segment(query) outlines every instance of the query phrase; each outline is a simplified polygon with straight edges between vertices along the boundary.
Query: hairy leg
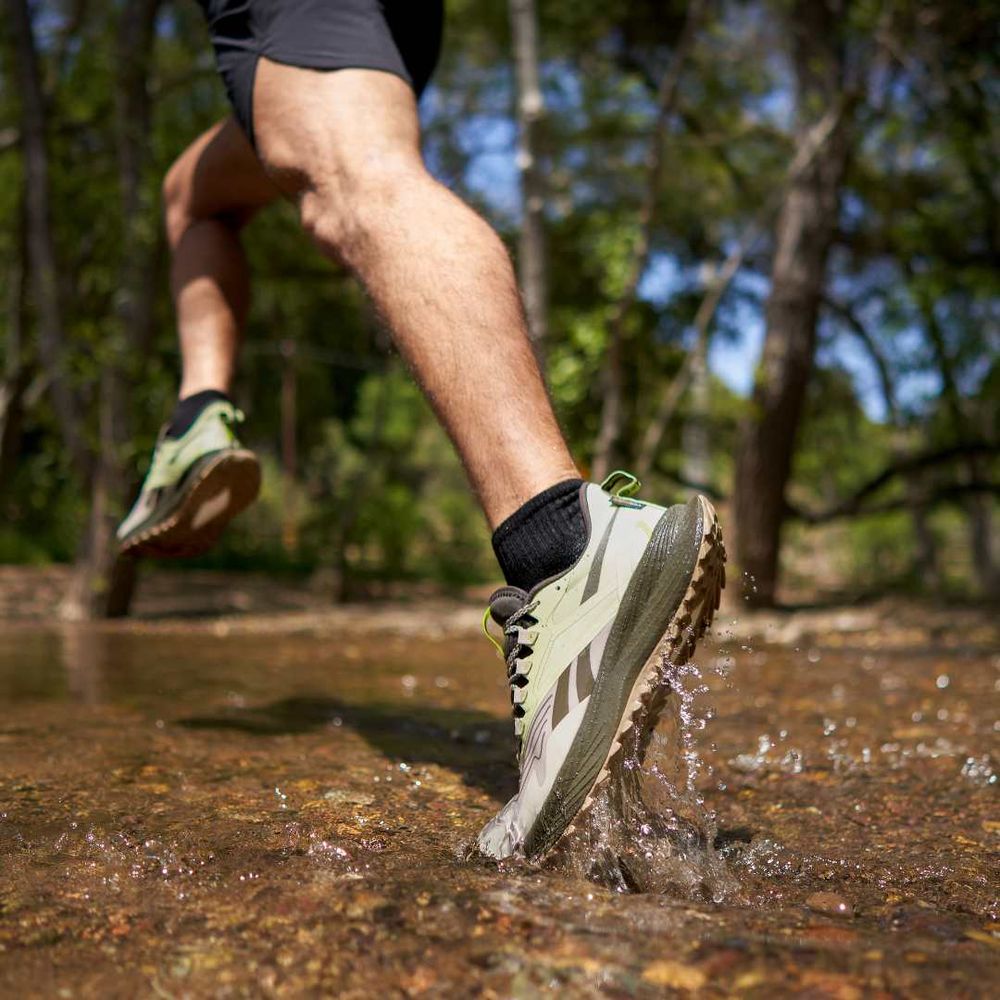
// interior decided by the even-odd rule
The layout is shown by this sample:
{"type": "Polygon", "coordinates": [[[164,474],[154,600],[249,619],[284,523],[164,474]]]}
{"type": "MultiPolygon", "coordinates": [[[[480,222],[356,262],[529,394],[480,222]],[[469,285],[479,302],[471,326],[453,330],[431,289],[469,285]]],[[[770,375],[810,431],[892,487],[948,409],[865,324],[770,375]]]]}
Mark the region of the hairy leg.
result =
{"type": "Polygon", "coordinates": [[[249,300],[249,274],[239,235],[241,227],[260,209],[281,194],[268,178],[241,129],[232,118],[211,128],[191,144],[169,170],[164,181],[163,194],[167,234],[172,255],[171,278],[183,363],[181,398],[208,388],[229,392],[249,300]]]}
{"type": "Polygon", "coordinates": [[[260,59],[254,95],[255,136],[262,164],[279,186],[298,201],[303,226],[328,255],[345,263],[363,282],[457,448],[493,528],[538,492],[578,474],[555,420],[529,341],[515,280],[507,252],[493,230],[463,202],[432,178],[421,160],[415,96],[405,82],[388,73],[356,69],[322,72],[295,68],[260,59]]]}

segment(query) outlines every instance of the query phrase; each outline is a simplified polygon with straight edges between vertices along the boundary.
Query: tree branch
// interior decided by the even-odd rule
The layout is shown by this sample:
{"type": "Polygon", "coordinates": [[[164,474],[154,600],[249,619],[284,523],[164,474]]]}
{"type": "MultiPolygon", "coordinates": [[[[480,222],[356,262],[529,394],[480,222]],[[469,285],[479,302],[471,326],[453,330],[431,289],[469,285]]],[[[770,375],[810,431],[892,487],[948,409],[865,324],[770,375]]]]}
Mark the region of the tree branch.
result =
{"type": "MultiPolygon", "coordinates": [[[[981,441],[961,443],[907,457],[895,462],[864,484],[850,496],[822,511],[811,511],[786,503],[786,514],[809,524],[818,524],[845,517],[858,516],[921,505],[921,501],[909,497],[891,501],[878,505],[865,505],[865,501],[895,478],[960,459],[978,456],[994,456],[1000,454],[1000,444],[981,441]]],[[[951,497],[970,492],[995,492],[1000,490],[1000,483],[975,481],[938,488],[932,495],[936,498],[951,497]]]]}
{"type": "MultiPolygon", "coordinates": [[[[776,211],[788,188],[797,181],[812,164],[816,156],[839,123],[850,102],[849,97],[832,106],[810,131],[788,169],[784,179],[746,226],[739,240],[710,283],[693,321],[703,352],[707,357],[707,341],[710,335],[710,327],[722,298],[760,236],[770,216],[776,211]]],[[[647,427],[636,464],[637,474],[640,479],[651,469],[667,427],[681,401],[690,379],[696,350],[688,354],[673,382],[664,395],[654,417],[647,427]]]]}
{"type": "Polygon", "coordinates": [[[870,356],[877,370],[884,401],[892,424],[899,425],[899,414],[892,377],[889,372],[889,363],[867,328],[849,305],[835,301],[828,294],[824,294],[823,304],[848,326],[850,330],[861,342],[870,356]]]}
{"type": "Polygon", "coordinates": [[[962,483],[953,483],[922,494],[910,495],[878,503],[864,505],[852,510],[831,509],[823,512],[807,513],[791,506],[786,506],[787,517],[801,520],[810,525],[817,525],[848,517],[859,518],[904,510],[925,509],[944,502],[957,501],[974,494],[1000,496],[1000,483],[987,481],[973,481],[962,483]]]}

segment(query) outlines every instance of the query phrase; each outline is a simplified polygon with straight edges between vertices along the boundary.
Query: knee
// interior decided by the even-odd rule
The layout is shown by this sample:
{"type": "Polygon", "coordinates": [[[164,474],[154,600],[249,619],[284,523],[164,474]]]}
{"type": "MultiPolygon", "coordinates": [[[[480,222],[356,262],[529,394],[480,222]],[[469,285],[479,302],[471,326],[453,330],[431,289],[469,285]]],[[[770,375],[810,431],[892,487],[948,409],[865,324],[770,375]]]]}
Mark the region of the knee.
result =
{"type": "Polygon", "coordinates": [[[230,196],[231,204],[227,204],[224,210],[220,210],[218,192],[207,194],[198,176],[200,167],[198,159],[189,150],[170,167],[164,176],[161,187],[161,198],[163,217],[168,243],[172,251],[176,250],[187,231],[195,224],[207,220],[217,221],[238,233],[265,203],[267,199],[261,199],[243,204],[234,196],[230,196]]]}
{"type": "Polygon", "coordinates": [[[406,200],[419,196],[423,185],[435,183],[427,173],[420,159],[408,153],[385,153],[375,156],[360,155],[341,157],[318,174],[311,172],[299,196],[300,216],[303,227],[315,242],[350,265],[364,249],[398,227],[406,210],[406,200]]]}

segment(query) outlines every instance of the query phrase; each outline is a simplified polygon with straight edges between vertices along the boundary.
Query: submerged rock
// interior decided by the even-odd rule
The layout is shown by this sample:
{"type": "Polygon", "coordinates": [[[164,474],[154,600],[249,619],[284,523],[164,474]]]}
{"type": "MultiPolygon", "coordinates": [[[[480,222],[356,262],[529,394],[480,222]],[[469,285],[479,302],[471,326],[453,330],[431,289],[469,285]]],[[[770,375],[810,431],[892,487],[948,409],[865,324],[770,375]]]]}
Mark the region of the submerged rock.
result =
{"type": "Polygon", "coordinates": [[[849,901],[839,894],[823,891],[813,893],[806,898],[805,903],[806,907],[815,912],[835,916],[850,917],[854,915],[853,907],[849,901]]]}

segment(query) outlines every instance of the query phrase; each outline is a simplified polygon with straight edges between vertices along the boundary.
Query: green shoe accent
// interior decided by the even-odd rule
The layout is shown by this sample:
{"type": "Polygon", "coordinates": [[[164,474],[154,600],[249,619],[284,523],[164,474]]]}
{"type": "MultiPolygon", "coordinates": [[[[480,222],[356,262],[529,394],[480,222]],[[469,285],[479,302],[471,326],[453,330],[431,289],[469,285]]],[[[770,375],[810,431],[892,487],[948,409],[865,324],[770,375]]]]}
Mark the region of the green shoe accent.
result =
{"type": "Polygon", "coordinates": [[[641,482],[635,475],[623,470],[614,470],[606,477],[600,485],[601,489],[615,496],[624,497],[632,497],[641,487],[641,482]]]}

